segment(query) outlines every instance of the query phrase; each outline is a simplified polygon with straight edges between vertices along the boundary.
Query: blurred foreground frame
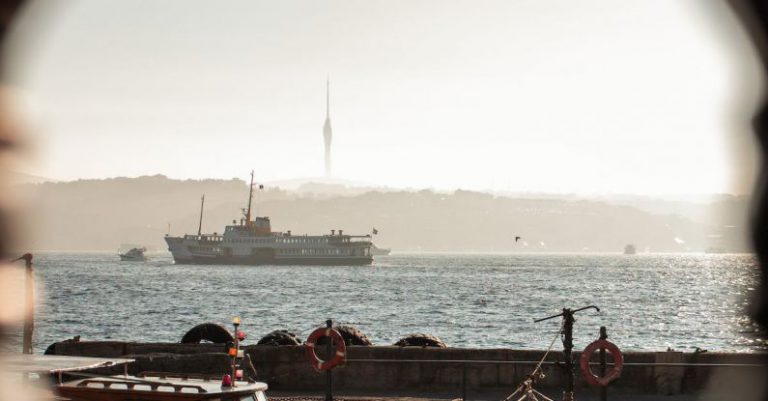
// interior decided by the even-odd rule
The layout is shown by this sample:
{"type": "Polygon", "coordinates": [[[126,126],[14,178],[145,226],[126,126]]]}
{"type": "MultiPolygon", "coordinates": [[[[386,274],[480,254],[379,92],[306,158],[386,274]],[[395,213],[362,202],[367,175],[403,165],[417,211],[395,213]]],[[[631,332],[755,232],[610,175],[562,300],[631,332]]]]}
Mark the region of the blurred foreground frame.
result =
{"type": "MultiPolygon", "coordinates": [[[[768,0],[726,0],[737,15],[744,26],[753,44],[761,62],[764,79],[763,83],[761,104],[753,119],[753,129],[760,147],[761,161],[760,170],[753,193],[752,234],[753,245],[760,265],[760,290],[752,302],[752,315],[756,322],[764,328],[768,327],[768,269],[768,172],[765,165],[768,160],[768,106],[766,99],[768,72],[768,0]]],[[[26,1],[22,0],[1,0],[0,5],[0,84],[5,82],[3,63],[5,59],[5,41],[9,28],[26,1]]],[[[2,217],[9,211],[0,211],[0,244],[8,243],[7,219],[2,217]]],[[[4,249],[0,248],[0,258],[7,259],[9,256],[4,249]]],[[[768,401],[768,394],[763,394],[762,398],[768,401]]]]}
{"type": "Polygon", "coordinates": [[[763,83],[761,103],[754,117],[752,126],[760,147],[761,160],[760,169],[753,193],[752,232],[753,245],[758,258],[761,270],[760,281],[760,290],[753,302],[752,316],[763,328],[768,327],[768,298],[765,294],[768,289],[768,175],[766,169],[766,162],[768,158],[768,105],[766,101],[766,84],[765,79],[768,75],[768,4],[763,0],[727,0],[742,22],[756,50],[762,67],[763,83]]]}
{"type": "MultiPolygon", "coordinates": [[[[765,165],[768,160],[768,105],[766,97],[768,90],[766,79],[768,75],[768,3],[764,0],[728,0],[728,2],[743,24],[758,55],[762,67],[763,83],[761,90],[761,101],[752,122],[753,131],[757,138],[761,153],[760,168],[753,194],[753,206],[751,227],[753,244],[759,263],[761,271],[760,278],[760,288],[752,302],[752,315],[756,322],[765,330],[768,326],[768,277],[768,172],[765,165]]],[[[768,401],[768,393],[762,395],[763,400],[768,401]]],[[[768,373],[764,372],[763,382],[768,373]]]]}

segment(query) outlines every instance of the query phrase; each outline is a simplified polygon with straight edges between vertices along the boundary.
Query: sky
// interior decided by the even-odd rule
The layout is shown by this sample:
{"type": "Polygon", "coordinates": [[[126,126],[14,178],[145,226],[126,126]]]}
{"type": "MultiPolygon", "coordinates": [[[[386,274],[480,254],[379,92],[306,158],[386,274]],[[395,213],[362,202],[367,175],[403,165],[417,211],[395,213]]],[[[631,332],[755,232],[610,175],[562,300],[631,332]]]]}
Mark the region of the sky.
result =
{"type": "Polygon", "coordinates": [[[229,1],[169,0],[156,2],[81,0],[68,2],[33,1],[13,31],[8,70],[36,152],[25,171],[57,180],[162,174],[175,178],[247,178],[252,168],[260,182],[322,176],[326,78],[330,76],[334,179],[392,187],[595,194],[692,194],[749,192],[757,162],[747,121],[756,104],[762,82],[753,51],[724,3],[693,0],[475,1],[229,1]]]}

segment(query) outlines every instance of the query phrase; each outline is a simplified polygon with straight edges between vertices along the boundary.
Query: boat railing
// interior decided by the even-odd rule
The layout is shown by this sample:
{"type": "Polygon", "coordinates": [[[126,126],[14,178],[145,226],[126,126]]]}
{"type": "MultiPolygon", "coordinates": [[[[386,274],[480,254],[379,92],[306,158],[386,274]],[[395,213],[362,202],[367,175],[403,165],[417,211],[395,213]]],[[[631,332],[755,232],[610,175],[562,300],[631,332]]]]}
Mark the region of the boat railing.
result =
{"type": "Polygon", "coordinates": [[[358,239],[350,239],[340,238],[338,239],[333,239],[327,242],[331,245],[336,246],[342,246],[363,245],[374,245],[370,240],[358,239]]]}
{"type": "Polygon", "coordinates": [[[131,390],[136,389],[136,387],[148,387],[152,391],[158,391],[162,388],[172,388],[174,392],[182,392],[187,389],[197,391],[197,393],[208,393],[202,386],[190,384],[181,384],[161,382],[141,381],[120,380],[106,379],[86,379],[78,383],[78,387],[89,387],[93,384],[100,385],[105,389],[109,389],[113,386],[125,386],[126,389],[131,390]]]}
{"type": "MultiPolygon", "coordinates": [[[[155,371],[144,371],[137,374],[136,377],[147,378],[170,379],[186,380],[195,379],[195,380],[212,381],[217,381],[221,379],[221,375],[211,374],[189,373],[179,373],[155,371]]],[[[247,378],[249,383],[255,382],[251,378],[247,378]]]]}
{"type": "Polygon", "coordinates": [[[372,242],[371,237],[363,235],[344,235],[342,236],[326,236],[329,238],[329,242],[343,243],[350,242],[372,242]]]}
{"type": "Polygon", "coordinates": [[[358,236],[349,236],[347,237],[351,240],[350,241],[360,242],[364,241],[369,242],[371,241],[371,237],[366,235],[360,235],[358,236]]]}

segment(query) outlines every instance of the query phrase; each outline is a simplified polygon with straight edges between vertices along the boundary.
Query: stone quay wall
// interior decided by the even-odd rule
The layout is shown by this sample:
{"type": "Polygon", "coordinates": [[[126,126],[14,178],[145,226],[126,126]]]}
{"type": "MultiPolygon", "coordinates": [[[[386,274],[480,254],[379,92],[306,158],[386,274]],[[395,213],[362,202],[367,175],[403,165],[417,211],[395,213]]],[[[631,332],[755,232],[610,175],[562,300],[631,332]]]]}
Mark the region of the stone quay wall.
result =
{"type": "MultiPolygon", "coordinates": [[[[534,363],[543,357],[545,351],[533,350],[399,347],[388,346],[348,346],[348,363],[333,370],[334,391],[394,391],[460,393],[464,387],[467,391],[514,389],[534,369],[534,363]]],[[[624,356],[625,365],[620,378],[610,385],[611,391],[667,395],[700,393],[705,387],[732,386],[741,378],[765,374],[763,368],[754,366],[765,364],[766,354],[738,353],[626,352],[624,356]],[[715,366],[711,365],[742,365],[738,366],[715,366]]],[[[57,355],[136,358],[136,362],[129,365],[128,372],[134,374],[145,371],[222,374],[227,371],[229,360],[222,344],[132,343],[134,342],[58,342],[50,348],[57,355]]],[[[252,360],[260,381],[268,382],[270,389],[288,391],[323,391],[326,373],[318,373],[309,365],[305,346],[251,346],[242,347],[252,360]]],[[[535,387],[545,389],[563,389],[567,376],[561,364],[562,352],[550,352],[547,361],[556,363],[543,365],[545,377],[535,387]]],[[[579,352],[573,352],[576,363],[576,389],[584,389],[589,386],[578,371],[579,352]]]]}

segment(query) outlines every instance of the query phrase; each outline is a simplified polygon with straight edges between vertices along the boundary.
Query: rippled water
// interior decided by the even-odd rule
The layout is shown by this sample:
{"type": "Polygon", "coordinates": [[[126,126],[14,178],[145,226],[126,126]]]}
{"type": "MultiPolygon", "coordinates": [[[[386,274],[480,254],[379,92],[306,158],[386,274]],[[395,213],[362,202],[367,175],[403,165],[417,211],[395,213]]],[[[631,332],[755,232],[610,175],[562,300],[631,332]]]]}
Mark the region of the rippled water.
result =
{"type": "Polygon", "coordinates": [[[174,265],[169,255],[153,255],[147,263],[120,262],[114,254],[36,254],[36,270],[45,295],[36,320],[36,348],[43,350],[50,343],[79,335],[88,340],[122,340],[176,343],[192,326],[204,322],[228,322],[232,315],[241,315],[252,343],[273,329],[288,329],[304,337],[327,318],[357,326],[377,344],[390,344],[412,331],[435,334],[452,347],[546,348],[561,324],[556,320],[533,324],[534,319],[558,313],[563,307],[600,306],[601,313],[585,312],[577,315],[575,342],[578,349],[596,337],[600,325],[605,325],[612,340],[626,350],[652,350],[705,348],[712,350],[751,351],[756,349],[752,326],[745,314],[746,300],[756,286],[756,262],[752,255],[411,255],[380,256],[373,266],[358,267],[296,266],[194,266],[174,265]]]}

